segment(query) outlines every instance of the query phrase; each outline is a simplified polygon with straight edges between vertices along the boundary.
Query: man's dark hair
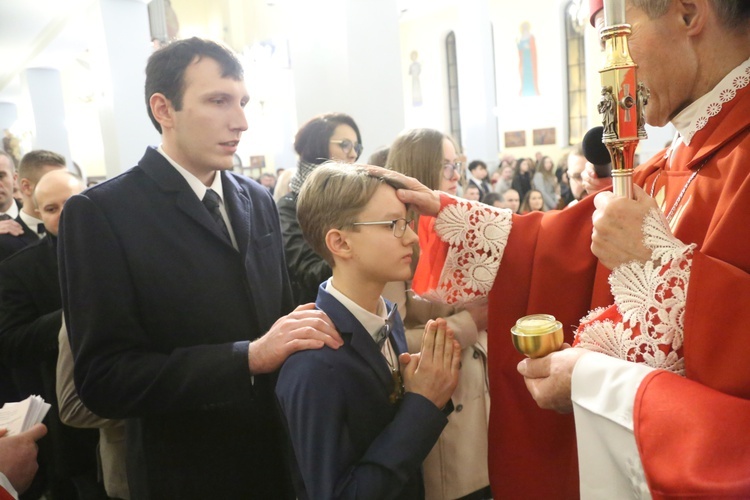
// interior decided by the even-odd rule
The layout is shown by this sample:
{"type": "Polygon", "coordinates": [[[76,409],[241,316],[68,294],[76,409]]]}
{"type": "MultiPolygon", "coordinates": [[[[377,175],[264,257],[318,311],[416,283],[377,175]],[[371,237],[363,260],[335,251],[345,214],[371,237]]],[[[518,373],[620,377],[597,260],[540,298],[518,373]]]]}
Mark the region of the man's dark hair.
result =
{"type": "Polygon", "coordinates": [[[354,121],[349,115],[342,113],[328,113],[314,117],[310,120],[299,129],[295,138],[294,147],[301,160],[307,163],[318,165],[330,159],[330,153],[329,142],[336,128],[340,125],[344,124],[348,125],[355,131],[358,143],[362,144],[360,132],[358,127],[354,121]]]}
{"type": "Polygon", "coordinates": [[[468,167],[469,171],[473,171],[475,169],[480,166],[487,170],[487,166],[486,163],[480,160],[473,160],[473,161],[469,163],[468,167]]]}
{"type": "Polygon", "coordinates": [[[185,86],[184,77],[187,67],[194,62],[200,61],[204,57],[213,59],[220,65],[223,78],[231,78],[237,81],[243,80],[244,76],[243,69],[239,61],[231,50],[213,41],[193,37],[189,39],[176,41],[154,52],[149,58],[146,69],[145,97],[149,117],[160,134],[163,130],[154,116],[149,103],[151,96],[157,93],[163,94],[172,104],[175,110],[181,110],[185,86]]]}

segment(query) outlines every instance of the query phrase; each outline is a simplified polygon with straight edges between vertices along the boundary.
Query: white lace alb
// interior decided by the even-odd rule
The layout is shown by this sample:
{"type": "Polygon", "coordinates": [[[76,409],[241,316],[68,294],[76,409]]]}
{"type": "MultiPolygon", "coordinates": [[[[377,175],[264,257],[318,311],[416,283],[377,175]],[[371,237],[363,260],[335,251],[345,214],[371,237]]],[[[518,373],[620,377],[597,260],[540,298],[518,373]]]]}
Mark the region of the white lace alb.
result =
{"type": "Polygon", "coordinates": [[[437,288],[423,295],[428,299],[450,304],[464,304],[487,296],[492,288],[509,235],[512,222],[511,211],[458,199],[456,204],[449,205],[441,210],[435,222],[435,230],[442,240],[449,245],[448,255],[440,276],[437,288]]]}
{"type": "Polygon", "coordinates": [[[645,246],[652,250],[651,259],[644,264],[635,262],[618,266],[609,277],[610,287],[615,299],[615,306],[620,320],[598,319],[606,310],[600,309],[592,312],[582,320],[577,336],[577,345],[588,349],[615,357],[684,375],[684,360],[682,354],[685,309],[694,245],[686,245],[673,236],[663,215],[656,209],[652,209],[644,219],[643,230],[645,246]]]}
{"type": "Polygon", "coordinates": [[[693,103],[674,118],[673,123],[683,137],[684,144],[689,145],[694,135],[699,131],[704,128],[710,119],[719,114],[724,104],[735,98],[736,92],[750,84],[750,58],[741,64],[723,78],[716,87],[693,103]]]}

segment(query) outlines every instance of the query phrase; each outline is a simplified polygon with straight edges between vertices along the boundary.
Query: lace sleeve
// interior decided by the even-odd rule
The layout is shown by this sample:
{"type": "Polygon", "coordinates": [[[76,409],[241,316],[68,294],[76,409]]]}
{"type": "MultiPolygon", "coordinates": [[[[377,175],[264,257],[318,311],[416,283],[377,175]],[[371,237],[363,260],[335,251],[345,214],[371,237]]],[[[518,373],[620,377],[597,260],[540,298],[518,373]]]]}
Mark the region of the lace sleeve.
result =
{"type": "Polygon", "coordinates": [[[685,308],[693,253],[696,245],[686,245],[673,236],[663,215],[653,208],[645,218],[643,226],[644,244],[652,250],[651,259],[644,264],[634,262],[617,267],[608,278],[615,301],[614,309],[596,310],[583,319],[578,331],[576,345],[623,359],[678,373],[684,374],[683,344],[685,308]]]}
{"type": "Polygon", "coordinates": [[[434,228],[439,237],[449,248],[435,288],[420,294],[426,298],[450,304],[460,305],[487,296],[494,282],[507,241],[512,223],[512,215],[510,211],[464,200],[453,199],[454,203],[444,205],[435,222],[434,228]]]}

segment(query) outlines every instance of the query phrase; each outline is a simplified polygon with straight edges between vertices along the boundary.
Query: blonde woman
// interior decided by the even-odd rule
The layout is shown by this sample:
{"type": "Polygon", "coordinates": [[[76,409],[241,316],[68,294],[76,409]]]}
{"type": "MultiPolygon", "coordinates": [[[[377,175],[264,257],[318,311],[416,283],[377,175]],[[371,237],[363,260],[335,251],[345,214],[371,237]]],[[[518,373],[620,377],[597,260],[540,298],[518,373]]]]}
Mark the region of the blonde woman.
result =
{"type": "MultiPolygon", "coordinates": [[[[487,380],[486,334],[487,304],[463,310],[441,304],[432,303],[416,298],[411,290],[411,281],[389,283],[383,294],[388,299],[397,303],[405,324],[409,352],[418,352],[424,327],[428,320],[444,317],[462,347],[461,372],[458,385],[452,398],[455,408],[443,433],[424,463],[425,497],[430,500],[453,499],[473,494],[476,499],[490,498],[487,462],[487,426],[489,410],[489,396],[487,380]]],[[[411,129],[401,133],[391,146],[386,167],[416,178],[427,186],[455,195],[457,191],[460,174],[459,154],[452,139],[438,131],[430,129],[411,129]]],[[[418,232],[420,226],[435,223],[433,218],[423,217],[416,225],[418,232]]],[[[419,249],[415,249],[413,268],[417,266],[419,249]]]]}

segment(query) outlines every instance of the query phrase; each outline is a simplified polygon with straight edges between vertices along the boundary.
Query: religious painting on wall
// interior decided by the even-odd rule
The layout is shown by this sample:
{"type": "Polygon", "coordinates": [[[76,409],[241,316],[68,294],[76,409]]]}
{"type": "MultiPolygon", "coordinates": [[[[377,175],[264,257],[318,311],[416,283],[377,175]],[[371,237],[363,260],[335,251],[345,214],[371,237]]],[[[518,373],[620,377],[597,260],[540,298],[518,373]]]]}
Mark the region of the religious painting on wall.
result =
{"type": "Polygon", "coordinates": [[[409,67],[409,73],[411,77],[412,85],[412,104],[414,107],[418,107],[422,105],[422,95],[420,79],[421,65],[418,60],[419,54],[415,49],[410,55],[411,63],[409,67]]]}
{"type": "Polygon", "coordinates": [[[266,163],[265,160],[265,156],[261,155],[257,155],[259,156],[251,156],[250,159],[250,166],[253,170],[257,169],[262,171],[265,167],[266,163]]]}
{"type": "Polygon", "coordinates": [[[505,132],[504,136],[505,148],[522,147],[526,146],[526,132],[522,130],[520,131],[515,131],[505,132]]]}
{"type": "Polygon", "coordinates": [[[536,129],[533,130],[533,145],[552,145],[556,144],[556,129],[553,127],[550,128],[536,129]]]}
{"type": "Polygon", "coordinates": [[[517,45],[519,60],[519,73],[521,84],[519,96],[536,96],[540,95],[538,86],[537,63],[537,57],[535,37],[531,32],[530,22],[525,21],[520,24],[520,35],[517,41],[517,45]]]}

